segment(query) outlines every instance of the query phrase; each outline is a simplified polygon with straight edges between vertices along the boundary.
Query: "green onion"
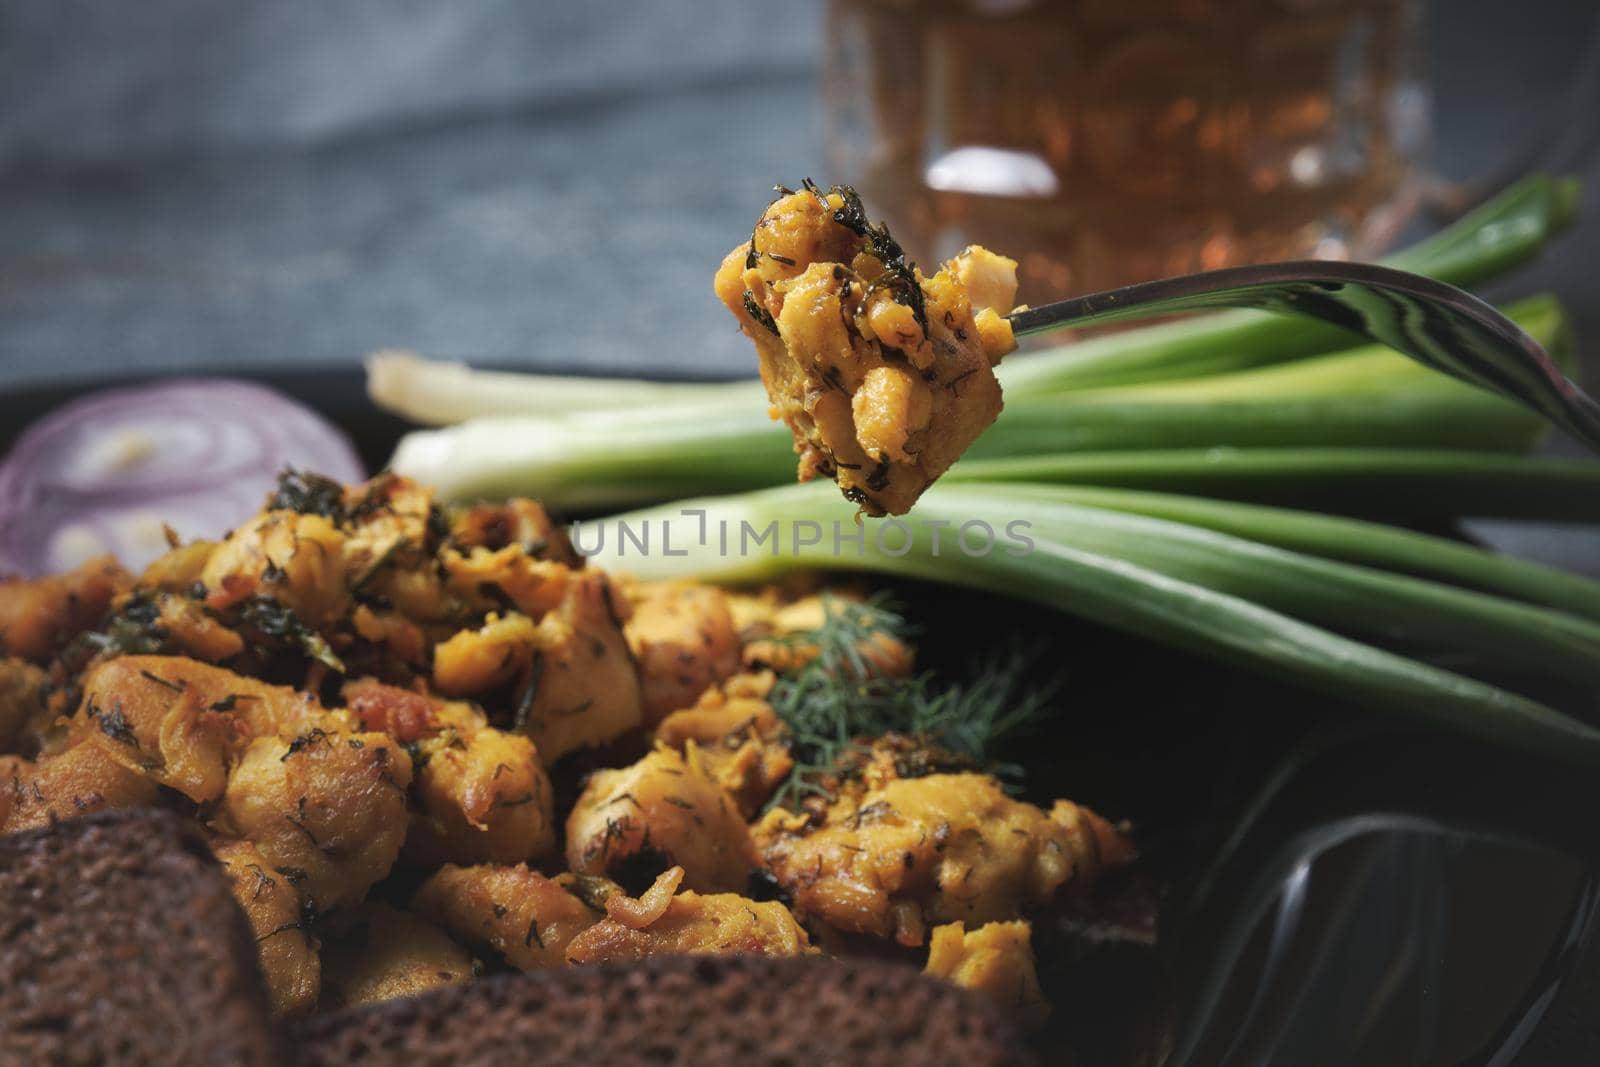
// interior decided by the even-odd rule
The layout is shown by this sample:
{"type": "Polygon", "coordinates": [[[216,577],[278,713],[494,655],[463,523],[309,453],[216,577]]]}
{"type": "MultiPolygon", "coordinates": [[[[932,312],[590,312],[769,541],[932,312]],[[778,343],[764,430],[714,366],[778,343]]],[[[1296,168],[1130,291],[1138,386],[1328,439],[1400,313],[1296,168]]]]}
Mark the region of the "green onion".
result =
{"type": "MultiPolygon", "coordinates": [[[[1008,394],[1006,410],[968,453],[974,460],[1117,450],[1203,447],[1374,446],[1517,451],[1529,448],[1544,430],[1539,418],[1508,401],[1438,375],[1379,346],[1369,345],[1349,351],[1195,380],[1151,383],[1042,397],[1008,394]]],[[[675,404],[624,411],[581,411],[563,416],[495,416],[405,436],[391,464],[395,470],[434,486],[446,500],[526,494],[568,509],[597,509],[708,492],[730,492],[781,484],[793,478],[793,449],[786,429],[768,419],[764,402],[689,410],[675,404]]],[[[1567,322],[1558,304],[1543,298],[1522,302],[1508,310],[1536,339],[1560,350],[1567,322]]]]}
{"type": "MultiPolygon", "coordinates": [[[[1328,559],[1217,531],[1214,525],[1196,525],[1150,516],[1157,504],[1114,510],[1082,504],[1070,488],[1014,486],[1002,497],[1035,522],[1068,532],[1074,547],[1122,559],[1347,633],[1359,633],[1390,646],[1405,646],[1437,654],[1465,654],[1489,663],[1587,681],[1600,680],[1600,623],[1499,597],[1328,559]],[[1374,603],[1384,603],[1385,611],[1369,610],[1374,603]]],[[[948,498],[976,509],[989,506],[995,495],[990,489],[956,490],[948,498]]]]}
{"type": "Polygon", "coordinates": [[[428,360],[407,351],[382,351],[369,356],[366,363],[368,395],[378,406],[424,425],[447,425],[482,416],[539,414],[557,416],[583,411],[599,411],[674,405],[717,407],[762,406],[766,398],[758,380],[706,383],[661,382],[477,370],[458,363],[428,360]]]}
{"type": "MultiPolygon", "coordinates": [[[[798,568],[866,570],[970,586],[1045,604],[1124,632],[1207,655],[1395,716],[1561,759],[1600,760],[1600,733],[1522,695],[1333,632],[1293,613],[1304,613],[1353,632],[1376,629],[1428,647],[1471,648],[1475,667],[1512,668],[1533,662],[1568,677],[1590,677],[1596,654],[1583,646],[1593,631],[1578,618],[1422,581],[1307,557],[1177,524],[1120,524],[1111,513],[1034,498],[1009,488],[933,487],[919,503],[915,518],[886,533],[889,552],[875,543],[876,524],[866,527],[864,548],[834,551],[833,535],[853,533],[851,510],[825,486],[804,486],[692,502],[619,517],[608,524],[674,521],[680,535],[700,521],[683,515],[685,509],[703,509],[708,531],[732,530],[730,552],[719,552],[714,531],[705,546],[675,539],[681,555],[629,553],[614,535],[593,558],[595,564],[647,578],[690,577],[726,581],[766,580],[798,568]],[[961,553],[951,542],[962,524],[982,520],[998,531],[1016,519],[1031,521],[1032,553],[1016,554],[1001,545],[977,558],[961,553]],[[782,543],[773,551],[738,551],[741,523],[758,532],[773,524],[782,543]],[[808,545],[784,534],[798,521],[824,530],[820,544],[808,545]],[[934,551],[931,522],[944,522],[942,551],[934,551]],[[1325,579],[1336,584],[1324,592],[1314,587],[1325,579]],[[909,547],[898,555],[902,531],[909,547]]],[[[593,530],[579,539],[593,549],[593,530]]]]}
{"type": "MultiPolygon", "coordinates": [[[[1042,490],[1047,499],[1165,519],[1303,553],[1432,578],[1535,603],[1600,622],[1600,582],[1444,538],[1353,519],[1179,495],[1086,487],[1053,486],[1042,490]]],[[[1016,491],[1025,495],[1042,487],[1018,486],[1016,491]]]]}
{"type": "Polygon", "coordinates": [[[944,476],[943,482],[1025,482],[1138,489],[1323,510],[1407,522],[1460,516],[1600,523],[1600,464],[1586,461],[1474,451],[1348,447],[1261,448],[1195,447],[1107,452],[1085,452],[963,460],[944,476]]]}

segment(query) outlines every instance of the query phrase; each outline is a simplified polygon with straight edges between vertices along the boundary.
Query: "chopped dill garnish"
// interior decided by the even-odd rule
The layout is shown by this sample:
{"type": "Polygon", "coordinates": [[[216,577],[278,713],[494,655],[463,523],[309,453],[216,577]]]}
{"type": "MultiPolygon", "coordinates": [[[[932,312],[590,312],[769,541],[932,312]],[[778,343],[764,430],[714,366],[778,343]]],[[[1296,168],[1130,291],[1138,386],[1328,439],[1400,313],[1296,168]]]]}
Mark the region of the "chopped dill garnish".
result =
{"type": "Polygon", "coordinates": [[[297,616],[291,609],[270,597],[259,595],[248,598],[241,611],[240,620],[265,636],[296,647],[307,656],[342,674],[346,667],[323,636],[297,616]]]}
{"type": "Polygon", "coordinates": [[[929,671],[907,678],[888,676],[872,661],[872,651],[885,637],[904,643],[913,628],[886,597],[879,595],[861,603],[823,594],[824,622],[819,628],[790,634],[775,640],[816,652],[804,663],[780,675],[768,697],[775,713],[788,729],[788,743],[796,767],[769,805],[793,807],[807,794],[827,794],[820,780],[839,773],[877,739],[892,734],[915,742],[914,752],[901,757],[909,774],[960,768],[982,770],[1015,779],[1021,769],[993,761],[995,746],[1040,718],[1056,696],[1056,687],[1026,684],[1034,656],[1021,648],[980,662],[970,680],[957,683],[940,682],[929,671]]]}

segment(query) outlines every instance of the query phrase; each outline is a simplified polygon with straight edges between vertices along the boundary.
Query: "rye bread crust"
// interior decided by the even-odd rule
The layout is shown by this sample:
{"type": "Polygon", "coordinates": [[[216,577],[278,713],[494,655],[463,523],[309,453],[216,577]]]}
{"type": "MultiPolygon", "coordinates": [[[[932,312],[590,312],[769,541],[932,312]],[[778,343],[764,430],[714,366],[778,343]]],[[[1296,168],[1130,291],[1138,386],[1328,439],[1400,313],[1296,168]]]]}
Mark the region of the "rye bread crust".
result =
{"type": "Polygon", "coordinates": [[[272,1028],[252,937],[225,878],[195,822],[159,810],[122,810],[63,821],[51,827],[0,837],[0,1067],[210,1067],[271,1067],[285,1062],[272,1028]]]}
{"type": "Polygon", "coordinates": [[[630,965],[583,967],[501,976],[411,999],[310,1019],[297,1029],[299,1063],[306,1067],[509,1067],[534,1062],[553,1065],[604,1064],[622,1067],[727,1063],[747,1067],[810,1067],[845,1062],[860,1067],[995,1067],[1033,1063],[1020,1034],[982,999],[902,966],[876,962],[846,963],[815,958],[709,957],[658,957],[630,965]]]}

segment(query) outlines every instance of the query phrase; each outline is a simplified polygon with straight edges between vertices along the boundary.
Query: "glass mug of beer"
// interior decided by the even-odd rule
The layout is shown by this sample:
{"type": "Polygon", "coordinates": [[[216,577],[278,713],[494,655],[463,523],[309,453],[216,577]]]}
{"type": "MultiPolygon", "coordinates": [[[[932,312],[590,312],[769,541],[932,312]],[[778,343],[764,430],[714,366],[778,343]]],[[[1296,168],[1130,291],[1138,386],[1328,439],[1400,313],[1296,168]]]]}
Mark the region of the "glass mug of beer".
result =
{"type": "Polygon", "coordinates": [[[1033,303],[1181,273],[1281,258],[1372,258],[1395,238],[1420,199],[1419,159],[1428,133],[1428,99],[1419,56],[1420,0],[830,0],[823,87],[831,173],[855,182],[875,213],[883,216],[914,258],[933,264],[978,241],[1020,260],[1021,297],[1033,303]]]}

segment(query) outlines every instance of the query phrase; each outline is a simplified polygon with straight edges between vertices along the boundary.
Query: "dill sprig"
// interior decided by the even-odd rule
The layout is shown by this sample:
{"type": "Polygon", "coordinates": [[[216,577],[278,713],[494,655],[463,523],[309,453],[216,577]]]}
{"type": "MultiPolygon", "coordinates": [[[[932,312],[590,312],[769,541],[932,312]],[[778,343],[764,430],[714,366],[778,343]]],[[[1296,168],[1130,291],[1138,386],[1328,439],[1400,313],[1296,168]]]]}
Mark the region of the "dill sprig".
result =
{"type": "Polygon", "coordinates": [[[885,638],[905,643],[914,631],[896,606],[881,594],[861,603],[824,594],[822,626],[776,639],[813,653],[802,664],[779,675],[769,698],[775,713],[788,729],[788,744],[796,766],[771,803],[793,809],[805,795],[827,795],[824,782],[884,735],[902,735],[943,754],[951,764],[979,768],[1013,779],[1020,776],[1020,768],[994,762],[992,754],[998,742],[1025,729],[1048,709],[1056,693],[1055,685],[1028,686],[1026,677],[1035,655],[1019,647],[980,662],[969,680],[957,683],[940,682],[930,671],[904,678],[887,675],[872,659],[885,638]]]}

